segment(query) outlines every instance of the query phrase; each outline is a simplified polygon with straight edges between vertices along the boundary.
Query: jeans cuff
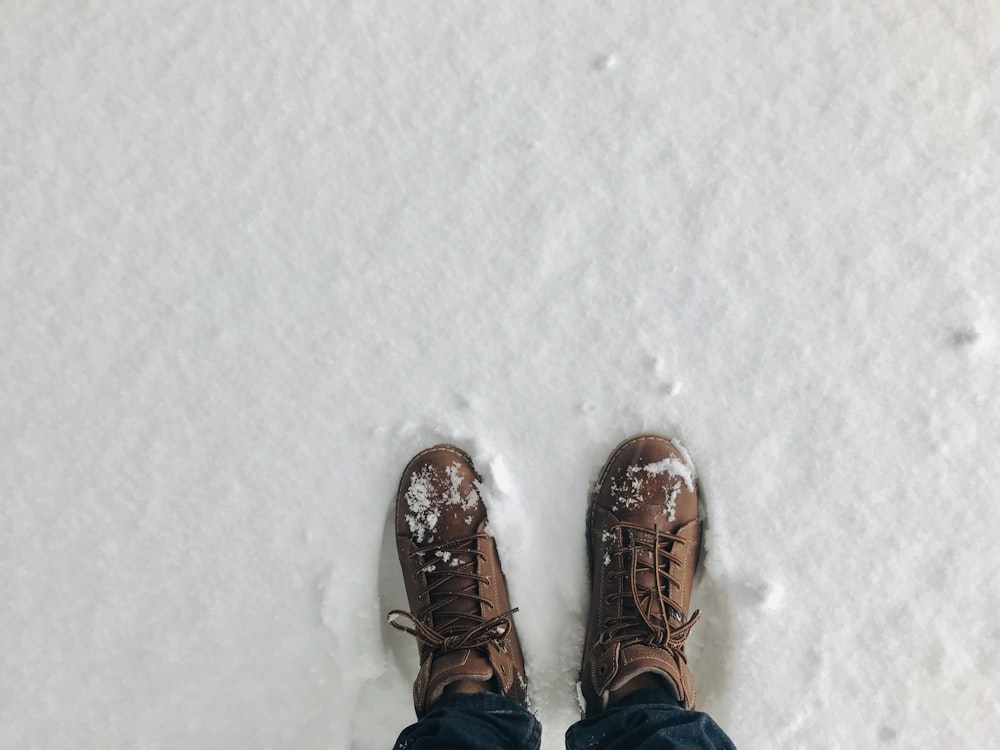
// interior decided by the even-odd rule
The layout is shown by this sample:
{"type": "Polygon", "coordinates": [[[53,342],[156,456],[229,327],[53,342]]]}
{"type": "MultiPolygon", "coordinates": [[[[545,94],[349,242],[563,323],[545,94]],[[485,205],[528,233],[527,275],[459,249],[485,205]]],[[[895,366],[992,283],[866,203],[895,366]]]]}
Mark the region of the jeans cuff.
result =
{"type": "Polygon", "coordinates": [[[430,707],[429,712],[441,708],[450,708],[467,711],[492,712],[517,712],[530,713],[521,704],[499,693],[490,692],[470,693],[463,693],[453,692],[444,694],[430,707]]]}
{"type": "Polygon", "coordinates": [[[674,695],[671,691],[660,687],[647,687],[636,690],[610,708],[642,706],[656,706],[662,708],[683,710],[684,706],[674,695]]]}

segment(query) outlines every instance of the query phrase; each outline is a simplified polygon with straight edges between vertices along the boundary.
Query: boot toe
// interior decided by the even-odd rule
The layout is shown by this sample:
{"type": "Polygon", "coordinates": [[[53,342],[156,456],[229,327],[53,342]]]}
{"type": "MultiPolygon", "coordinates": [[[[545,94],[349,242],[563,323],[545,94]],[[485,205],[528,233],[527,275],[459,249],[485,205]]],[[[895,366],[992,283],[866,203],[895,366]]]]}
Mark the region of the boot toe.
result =
{"type": "Polygon", "coordinates": [[[468,455],[453,445],[438,445],[418,453],[404,469],[397,492],[396,515],[396,536],[410,537],[418,545],[460,537],[475,533],[486,517],[486,510],[481,498],[478,476],[468,455]]]}

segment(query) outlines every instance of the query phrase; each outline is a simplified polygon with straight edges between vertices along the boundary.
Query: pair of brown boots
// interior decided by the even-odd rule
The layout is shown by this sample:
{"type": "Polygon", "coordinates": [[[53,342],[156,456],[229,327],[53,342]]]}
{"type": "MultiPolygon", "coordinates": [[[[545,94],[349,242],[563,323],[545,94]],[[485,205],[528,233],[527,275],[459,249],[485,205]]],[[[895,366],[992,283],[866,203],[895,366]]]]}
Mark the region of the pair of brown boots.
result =
{"type": "MultiPolygon", "coordinates": [[[[593,716],[638,686],[658,683],[670,688],[685,707],[694,708],[695,689],[684,651],[685,641],[699,613],[687,616],[700,545],[699,493],[693,465],[684,448],[659,435],[638,435],[619,444],[606,463],[591,497],[587,528],[592,594],[580,676],[587,716],[593,716]]],[[[413,691],[416,714],[422,717],[444,692],[483,689],[498,692],[527,707],[527,680],[507,590],[495,544],[487,529],[487,513],[479,488],[480,480],[468,455],[451,445],[437,445],[414,456],[403,472],[396,500],[396,540],[411,612],[395,610],[388,615],[392,625],[417,637],[421,663],[413,691]]]]}

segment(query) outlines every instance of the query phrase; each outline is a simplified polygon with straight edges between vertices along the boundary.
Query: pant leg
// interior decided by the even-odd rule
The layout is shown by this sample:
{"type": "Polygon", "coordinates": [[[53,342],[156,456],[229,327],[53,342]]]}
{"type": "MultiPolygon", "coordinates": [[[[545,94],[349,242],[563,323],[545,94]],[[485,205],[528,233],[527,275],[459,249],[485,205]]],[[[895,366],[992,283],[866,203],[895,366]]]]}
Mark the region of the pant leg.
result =
{"type": "Polygon", "coordinates": [[[566,734],[566,747],[570,750],[734,750],[735,746],[716,723],[705,713],[684,709],[671,693],[658,688],[645,688],[637,691],[622,701],[593,718],[581,721],[570,727],[566,734]]]}
{"type": "Polygon", "coordinates": [[[516,703],[502,695],[494,693],[480,693],[468,694],[453,693],[444,695],[434,703],[430,711],[414,724],[403,730],[396,742],[395,750],[538,750],[540,746],[541,727],[533,715],[516,703]]]}

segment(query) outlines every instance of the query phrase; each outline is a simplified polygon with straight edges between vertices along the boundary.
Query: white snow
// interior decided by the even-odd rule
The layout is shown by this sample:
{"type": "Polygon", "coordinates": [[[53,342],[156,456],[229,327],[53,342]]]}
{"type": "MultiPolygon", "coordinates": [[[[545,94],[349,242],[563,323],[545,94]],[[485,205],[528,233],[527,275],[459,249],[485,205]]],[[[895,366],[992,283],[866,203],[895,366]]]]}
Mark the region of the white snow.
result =
{"type": "Polygon", "coordinates": [[[395,552],[391,502],[405,462],[423,447],[450,440],[474,456],[509,584],[547,750],[576,716],[575,684],[588,596],[584,531],[588,491],[609,451],[629,434],[655,430],[683,440],[696,462],[709,520],[694,604],[704,612],[688,644],[700,702],[743,747],[988,747],[1000,736],[1000,624],[998,322],[1000,318],[1000,10],[988,0],[660,3],[529,2],[149,3],[6,2],[0,27],[0,627],[0,748],[386,748],[411,717],[415,643],[384,623],[387,610],[407,607],[395,552]]]}
{"type": "Polygon", "coordinates": [[[437,499],[436,490],[439,485],[435,485],[433,473],[430,467],[425,467],[421,470],[414,473],[407,489],[403,496],[409,511],[405,516],[410,532],[419,543],[431,542],[435,539],[433,533],[440,517],[441,507],[437,499]]]}
{"type": "MultiPolygon", "coordinates": [[[[434,542],[434,534],[442,509],[449,506],[457,506],[466,511],[478,506],[480,499],[478,490],[474,488],[463,494],[461,490],[460,464],[456,463],[444,468],[444,477],[431,466],[425,466],[411,476],[411,480],[403,496],[409,511],[405,516],[410,531],[418,542],[434,542]]],[[[471,524],[471,516],[466,519],[466,524],[471,524]]]]}
{"type": "MultiPolygon", "coordinates": [[[[659,476],[666,473],[669,477],[679,479],[690,491],[694,492],[694,472],[691,464],[674,458],[667,458],[636,468],[651,476],[659,476]]],[[[675,442],[679,449],[687,451],[680,444],[675,442]]]]}
{"type": "Polygon", "coordinates": [[[675,484],[665,489],[665,498],[663,511],[668,517],[668,522],[674,522],[676,519],[676,499],[679,492],[679,484],[675,484]]]}
{"type": "Polygon", "coordinates": [[[683,445],[674,439],[674,444],[682,454],[683,460],[671,457],[655,462],[631,465],[626,468],[622,481],[612,479],[611,490],[613,502],[612,511],[621,508],[628,510],[638,507],[641,501],[640,496],[645,490],[644,474],[651,477],[667,474],[670,481],[665,489],[664,510],[670,521],[675,520],[676,498],[682,485],[690,491],[695,491],[693,462],[683,445]]]}

